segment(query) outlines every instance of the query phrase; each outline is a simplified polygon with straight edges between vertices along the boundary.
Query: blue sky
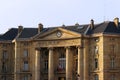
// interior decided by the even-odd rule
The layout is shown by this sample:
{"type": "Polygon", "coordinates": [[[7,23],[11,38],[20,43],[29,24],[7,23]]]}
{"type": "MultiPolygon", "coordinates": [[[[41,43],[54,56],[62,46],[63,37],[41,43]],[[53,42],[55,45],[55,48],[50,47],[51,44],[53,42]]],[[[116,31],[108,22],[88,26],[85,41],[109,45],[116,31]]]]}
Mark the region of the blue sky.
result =
{"type": "Polygon", "coordinates": [[[120,19],[120,9],[119,11],[120,5],[119,6],[120,0],[1,0],[0,3],[0,33],[3,33],[7,31],[8,29],[13,27],[16,28],[20,25],[24,26],[25,27],[38,27],[36,26],[40,23],[43,23],[44,27],[59,26],[63,25],[61,24],[70,25],[74,25],[75,23],[84,24],[88,24],[90,21],[90,19],[94,19],[95,23],[99,23],[105,21],[112,21],[115,17],[119,17],[120,19]]]}

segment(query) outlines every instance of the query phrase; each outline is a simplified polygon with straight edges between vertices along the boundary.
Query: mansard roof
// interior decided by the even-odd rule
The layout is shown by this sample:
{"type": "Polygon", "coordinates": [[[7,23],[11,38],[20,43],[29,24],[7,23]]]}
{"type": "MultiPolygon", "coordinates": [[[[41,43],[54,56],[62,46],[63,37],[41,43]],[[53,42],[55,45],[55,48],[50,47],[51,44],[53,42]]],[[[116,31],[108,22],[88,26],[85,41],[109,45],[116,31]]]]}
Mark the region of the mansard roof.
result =
{"type": "MultiPolygon", "coordinates": [[[[107,34],[120,34],[120,25],[116,26],[114,22],[108,21],[110,22],[106,21],[108,22],[103,22],[98,24],[94,24],[94,29],[93,27],[92,29],[90,24],[80,25],[66,26],[59,26],[61,27],[60,28],[72,31],[75,32],[77,32],[79,34],[89,35],[98,33],[107,34]]],[[[5,34],[0,35],[0,41],[10,40],[14,40],[15,38],[18,39],[23,38],[21,39],[25,38],[29,39],[30,38],[36,36],[36,35],[45,33],[53,30],[57,28],[59,28],[60,27],[50,27],[48,28],[43,28],[43,29],[39,34],[38,32],[38,28],[23,28],[22,32],[18,34],[18,29],[16,28],[12,28],[8,30],[5,34]]]]}
{"type": "Polygon", "coordinates": [[[5,33],[1,35],[0,36],[0,41],[12,40],[16,37],[18,33],[18,29],[16,28],[12,28],[10,29],[5,33]]]}
{"type": "Polygon", "coordinates": [[[36,28],[23,28],[23,29],[19,36],[17,37],[20,38],[29,38],[34,36],[38,33],[38,29],[36,28]]]}
{"type": "Polygon", "coordinates": [[[66,26],[61,28],[65,29],[75,32],[82,34],[84,34],[89,26],[90,25],[75,25],[71,26],[66,26]]]}
{"type": "Polygon", "coordinates": [[[120,26],[116,26],[114,22],[102,22],[104,23],[96,24],[93,29],[89,29],[87,32],[87,35],[99,33],[108,34],[120,34],[120,26]]]}

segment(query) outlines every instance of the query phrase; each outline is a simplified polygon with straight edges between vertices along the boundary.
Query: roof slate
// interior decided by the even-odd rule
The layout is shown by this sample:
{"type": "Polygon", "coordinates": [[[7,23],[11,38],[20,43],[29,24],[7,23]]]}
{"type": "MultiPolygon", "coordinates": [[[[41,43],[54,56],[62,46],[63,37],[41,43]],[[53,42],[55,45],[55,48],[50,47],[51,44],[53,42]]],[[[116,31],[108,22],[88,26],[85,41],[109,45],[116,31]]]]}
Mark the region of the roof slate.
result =
{"type": "Polygon", "coordinates": [[[68,26],[62,27],[62,28],[72,31],[82,34],[85,32],[88,26],[89,25],[79,25],[77,26],[68,26]]]}
{"type": "Polygon", "coordinates": [[[18,29],[16,28],[12,28],[10,29],[4,34],[0,36],[0,41],[5,40],[12,40],[16,37],[18,33],[18,29]]]}
{"type": "Polygon", "coordinates": [[[38,29],[36,28],[24,28],[18,38],[29,38],[34,36],[38,33],[38,29]]]}
{"type": "MultiPolygon", "coordinates": [[[[67,26],[61,26],[61,28],[66,29],[71,31],[76,32],[80,34],[91,35],[92,34],[101,33],[105,34],[112,33],[110,34],[114,33],[115,35],[115,33],[120,34],[120,26],[117,27],[114,23],[115,22],[102,22],[104,23],[96,24],[95,24],[93,29],[90,28],[90,24],[83,25],[79,25],[67,26]]],[[[23,28],[22,32],[18,35],[18,37],[17,34],[18,34],[18,29],[16,28],[12,28],[9,30],[4,34],[0,35],[0,41],[9,40],[13,40],[17,37],[18,38],[16,39],[23,38],[29,38],[33,37],[38,34],[38,28],[23,28]]],[[[58,27],[51,27],[49,28],[44,28],[40,34],[42,34],[46,32],[48,32],[58,27]]]]}

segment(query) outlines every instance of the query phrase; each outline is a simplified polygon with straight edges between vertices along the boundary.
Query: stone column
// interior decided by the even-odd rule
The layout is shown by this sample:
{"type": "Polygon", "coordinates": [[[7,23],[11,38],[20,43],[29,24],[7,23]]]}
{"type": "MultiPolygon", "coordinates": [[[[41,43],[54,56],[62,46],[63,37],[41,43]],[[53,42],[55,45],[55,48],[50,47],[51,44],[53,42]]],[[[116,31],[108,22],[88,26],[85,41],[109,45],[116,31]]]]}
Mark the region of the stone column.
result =
{"type": "Polygon", "coordinates": [[[48,74],[49,80],[54,80],[54,58],[53,55],[54,57],[53,48],[49,48],[49,69],[48,74]]]}
{"type": "Polygon", "coordinates": [[[36,49],[35,58],[35,80],[40,80],[40,49],[36,49]]]}
{"type": "Polygon", "coordinates": [[[72,51],[71,53],[70,47],[66,47],[66,80],[72,80],[72,51]]]}
{"type": "Polygon", "coordinates": [[[79,46],[78,49],[78,68],[77,77],[80,77],[80,80],[83,80],[83,49],[82,51],[83,48],[79,46]]]}

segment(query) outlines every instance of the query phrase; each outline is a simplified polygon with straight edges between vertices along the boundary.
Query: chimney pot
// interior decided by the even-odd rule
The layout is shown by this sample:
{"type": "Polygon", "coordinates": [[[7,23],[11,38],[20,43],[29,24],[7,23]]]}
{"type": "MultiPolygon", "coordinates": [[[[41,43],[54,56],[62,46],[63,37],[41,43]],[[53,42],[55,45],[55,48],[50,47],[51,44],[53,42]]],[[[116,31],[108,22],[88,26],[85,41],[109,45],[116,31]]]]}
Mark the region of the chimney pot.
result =
{"type": "Polygon", "coordinates": [[[94,20],[92,18],[91,21],[90,25],[91,29],[94,29],[94,20]]]}
{"type": "Polygon", "coordinates": [[[119,18],[117,16],[115,19],[114,17],[114,22],[117,27],[119,26],[119,18]]]}
{"type": "Polygon", "coordinates": [[[76,23],[75,26],[79,26],[79,23],[76,23]]]}
{"type": "Polygon", "coordinates": [[[43,29],[43,24],[41,23],[39,24],[38,25],[38,33],[40,33],[43,29]]]}
{"type": "Polygon", "coordinates": [[[18,33],[21,33],[23,29],[23,26],[21,25],[19,26],[18,27],[18,33]]]}

